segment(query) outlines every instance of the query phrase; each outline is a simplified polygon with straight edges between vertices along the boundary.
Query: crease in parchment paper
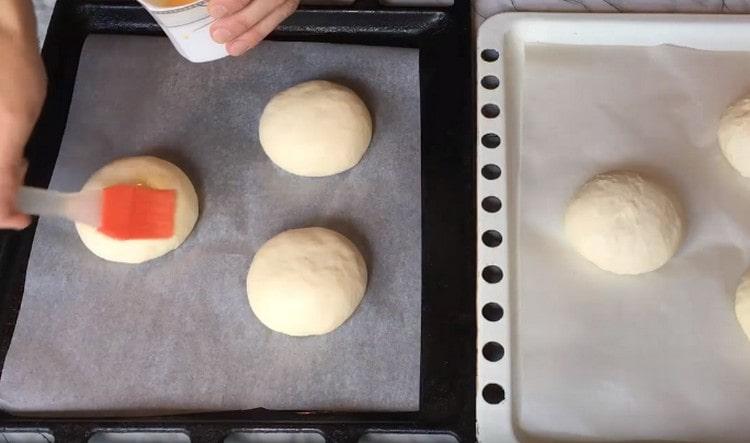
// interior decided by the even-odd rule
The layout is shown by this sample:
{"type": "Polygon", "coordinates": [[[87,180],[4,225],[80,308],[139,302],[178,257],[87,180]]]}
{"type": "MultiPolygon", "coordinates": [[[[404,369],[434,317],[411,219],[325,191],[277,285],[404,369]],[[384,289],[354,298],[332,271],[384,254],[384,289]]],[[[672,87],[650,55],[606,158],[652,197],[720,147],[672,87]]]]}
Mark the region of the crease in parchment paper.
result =
{"type": "Polygon", "coordinates": [[[42,219],[35,235],[20,313],[0,381],[0,408],[19,414],[80,415],[139,415],[262,407],[289,410],[417,410],[419,401],[421,282],[420,130],[418,50],[310,43],[266,42],[246,56],[197,65],[183,60],[164,37],[91,36],[84,46],[67,127],[51,186],[60,190],[77,190],[93,172],[118,157],[151,154],[174,162],[188,174],[200,194],[201,214],[194,231],[180,248],[158,259],[136,266],[105,262],[85,249],[71,223],[42,219]],[[355,242],[367,260],[369,283],[363,302],[349,320],[331,334],[297,339],[268,330],[253,316],[246,299],[245,276],[254,252],[268,239],[285,229],[319,225],[337,230],[355,242]],[[360,164],[348,171],[328,178],[303,178],[285,172],[273,165],[258,144],[257,123],[264,105],[276,93],[299,82],[314,79],[334,79],[355,89],[365,100],[376,122],[373,140],[360,164]]]}
{"type": "Polygon", "coordinates": [[[591,47],[531,45],[526,48],[523,101],[523,138],[519,155],[519,185],[518,293],[518,361],[516,410],[519,427],[532,436],[548,439],[612,441],[641,440],[745,442],[750,434],[750,345],[739,327],[733,311],[733,294],[740,276],[750,264],[750,181],[737,174],[721,155],[716,136],[718,120],[727,106],[750,91],[750,54],[738,52],[714,52],[675,47],[591,47]],[[686,208],[687,235],[677,254],[661,270],[638,276],[617,276],[603,272],[577,254],[564,237],[562,221],[566,205],[579,186],[596,173],[622,168],[642,170],[671,186],[686,208]]]}

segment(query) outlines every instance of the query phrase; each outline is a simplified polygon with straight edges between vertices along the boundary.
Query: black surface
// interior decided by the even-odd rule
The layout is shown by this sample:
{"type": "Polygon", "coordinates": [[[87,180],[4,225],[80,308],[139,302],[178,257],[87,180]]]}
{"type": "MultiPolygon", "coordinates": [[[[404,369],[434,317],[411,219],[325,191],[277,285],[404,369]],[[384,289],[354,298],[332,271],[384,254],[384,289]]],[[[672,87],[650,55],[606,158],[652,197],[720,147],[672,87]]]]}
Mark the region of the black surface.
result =
{"type": "MultiPolygon", "coordinates": [[[[259,430],[313,430],[321,433],[329,443],[357,442],[365,432],[451,433],[462,442],[475,441],[476,350],[475,259],[474,99],[469,2],[458,0],[453,7],[429,9],[387,8],[366,0],[344,9],[332,7],[301,8],[272,34],[271,40],[313,41],[420,48],[421,123],[422,127],[422,334],[420,411],[404,413],[337,413],[322,411],[271,411],[262,409],[146,418],[18,418],[0,412],[0,430],[43,430],[53,433],[56,443],[83,442],[94,432],[112,430],[188,432],[193,442],[218,442],[231,432],[259,430]]],[[[94,33],[144,35],[161,35],[161,31],[145,10],[130,0],[58,0],[42,52],[49,78],[49,94],[41,117],[26,150],[30,165],[26,183],[46,187],[51,176],[66,123],[81,47],[87,35],[94,33]]],[[[35,230],[34,225],[21,233],[0,232],[0,363],[5,359],[22,298],[25,271],[35,230]]]]}

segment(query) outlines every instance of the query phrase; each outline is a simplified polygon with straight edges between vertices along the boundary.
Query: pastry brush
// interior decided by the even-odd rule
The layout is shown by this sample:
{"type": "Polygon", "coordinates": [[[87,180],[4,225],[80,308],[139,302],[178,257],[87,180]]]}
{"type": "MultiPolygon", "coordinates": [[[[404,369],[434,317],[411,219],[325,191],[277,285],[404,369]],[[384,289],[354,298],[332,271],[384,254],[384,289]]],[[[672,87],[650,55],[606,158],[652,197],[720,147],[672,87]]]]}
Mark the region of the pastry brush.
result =
{"type": "Polygon", "coordinates": [[[92,226],[107,236],[121,240],[170,238],[174,232],[174,219],[176,203],[176,191],[156,189],[137,185],[118,184],[97,190],[88,190],[75,193],[65,193],[44,189],[22,186],[17,194],[17,207],[21,212],[43,216],[57,216],[92,226]]]}

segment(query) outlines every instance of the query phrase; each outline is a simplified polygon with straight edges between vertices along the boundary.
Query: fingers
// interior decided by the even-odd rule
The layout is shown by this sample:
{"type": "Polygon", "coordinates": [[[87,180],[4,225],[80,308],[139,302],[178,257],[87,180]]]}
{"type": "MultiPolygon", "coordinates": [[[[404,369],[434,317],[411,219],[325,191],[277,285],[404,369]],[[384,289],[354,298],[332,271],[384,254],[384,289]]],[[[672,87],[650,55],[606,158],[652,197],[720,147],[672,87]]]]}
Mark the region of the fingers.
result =
{"type": "Polygon", "coordinates": [[[211,0],[208,4],[208,11],[210,15],[216,19],[219,19],[238,12],[248,5],[248,0],[211,0]]]}
{"type": "Polygon", "coordinates": [[[19,213],[16,208],[16,193],[23,180],[27,168],[27,164],[24,160],[22,163],[12,168],[3,168],[0,172],[0,229],[22,229],[29,225],[31,220],[28,215],[19,213]]]}
{"type": "Polygon", "coordinates": [[[227,49],[230,55],[237,56],[241,55],[256,46],[284,20],[294,12],[299,4],[299,0],[287,0],[249,30],[227,45],[227,49]]]}
{"type": "Polygon", "coordinates": [[[0,229],[9,229],[20,230],[26,228],[31,222],[31,217],[25,214],[15,213],[17,214],[5,215],[0,214],[0,229]]]}
{"type": "Polygon", "coordinates": [[[214,40],[227,45],[227,51],[232,55],[240,55],[256,45],[264,38],[282,21],[292,13],[297,7],[299,0],[252,0],[248,5],[248,0],[212,0],[209,4],[209,11],[215,17],[222,16],[211,27],[211,34],[214,40]]]}
{"type": "Polygon", "coordinates": [[[219,43],[229,43],[250,30],[257,24],[282,4],[285,0],[253,0],[248,4],[248,0],[231,0],[237,2],[243,2],[248,5],[239,11],[216,21],[211,28],[211,34],[215,41],[219,43]]]}

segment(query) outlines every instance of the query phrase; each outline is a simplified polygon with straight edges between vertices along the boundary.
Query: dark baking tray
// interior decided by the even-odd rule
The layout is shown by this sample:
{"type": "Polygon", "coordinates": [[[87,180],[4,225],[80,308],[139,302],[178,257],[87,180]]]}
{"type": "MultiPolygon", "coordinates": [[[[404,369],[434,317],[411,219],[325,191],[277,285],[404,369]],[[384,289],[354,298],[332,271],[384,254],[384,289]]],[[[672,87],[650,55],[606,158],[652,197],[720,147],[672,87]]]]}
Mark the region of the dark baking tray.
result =
{"type": "MultiPolygon", "coordinates": [[[[0,412],[0,431],[27,430],[51,432],[56,443],[85,442],[94,432],[109,431],[187,432],[193,442],[218,442],[234,431],[317,431],[330,443],[356,442],[367,432],[434,434],[449,433],[462,442],[475,441],[476,351],[475,256],[474,95],[469,1],[458,0],[448,8],[389,8],[372,1],[359,1],[348,7],[303,7],[271,34],[271,39],[419,48],[421,101],[422,217],[422,306],[420,411],[403,413],[252,410],[141,418],[21,418],[0,412]]],[[[42,53],[49,77],[49,93],[42,114],[25,151],[30,163],[27,184],[46,187],[49,183],[65,127],[83,41],[91,34],[163,35],[160,29],[145,10],[132,0],[57,0],[42,53]]],[[[25,273],[36,224],[21,232],[0,232],[0,366],[5,360],[22,298],[25,273]]]]}

